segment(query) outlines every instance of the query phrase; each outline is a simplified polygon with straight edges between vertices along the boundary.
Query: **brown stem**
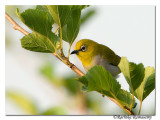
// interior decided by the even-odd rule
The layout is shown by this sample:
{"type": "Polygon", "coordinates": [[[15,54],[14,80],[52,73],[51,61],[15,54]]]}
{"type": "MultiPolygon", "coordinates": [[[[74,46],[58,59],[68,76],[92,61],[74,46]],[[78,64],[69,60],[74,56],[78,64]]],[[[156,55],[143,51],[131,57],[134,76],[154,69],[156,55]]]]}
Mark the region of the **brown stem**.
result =
{"type": "Polygon", "coordinates": [[[68,66],[69,67],[80,76],[84,76],[85,74],[73,64],[71,63],[69,63],[68,66]]]}
{"type": "Polygon", "coordinates": [[[119,102],[114,99],[107,96],[109,99],[115,103],[127,113],[130,115],[135,115],[128,107],[124,106],[122,106],[119,102]]]}
{"type": "MultiPolygon", "coordinates": [[[[60,56],[59,56],[55,53],[51,53],[64,63],[76,73],[80,76],[84,76],[85,74],[73,64],[69,62],[69,61],[66,57],[60,58],[60,56]]],[[[15,22],[6,12],[5,15],[5,16],[8,20],[13,26],[14,29],[19,31],[23,33],[24,35],[28,35],[30,33],[26,31],[15,22]]],[[[115,103],[120,107],[126,112],[130,115],[134,115],[134,113],[127,108],[122,106],[119,102],[118,104],[118,100],[117,102],[116,100],[112,98],[107,96],[109,99],[115,103]]]]}
{"type": "Polygon", "coordinates": [[[67,58],[65,57],[63,57],[63,61],[61,60],[59,56],[55,53],[52,53],[52,54],[62,61],[64,63],[76,73],[80,76],[84,76],[85,74],[73,64],[69,62],[67,58]]]}
{"type": "Polygon", "coordinates": [[[6,12],[5,15],[5,16],[11,24],[12,24],[14,29],[19,31],[26,35],[30,34],[26,31],[15,22],[6,12]]]}

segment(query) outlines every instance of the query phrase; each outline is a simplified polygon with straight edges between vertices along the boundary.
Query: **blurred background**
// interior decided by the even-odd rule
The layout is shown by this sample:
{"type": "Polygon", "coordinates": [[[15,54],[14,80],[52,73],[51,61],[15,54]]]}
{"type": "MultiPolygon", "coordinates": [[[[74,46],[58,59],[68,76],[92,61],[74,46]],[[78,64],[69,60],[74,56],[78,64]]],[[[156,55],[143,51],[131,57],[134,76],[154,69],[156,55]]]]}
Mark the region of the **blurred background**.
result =
{"type": "MultiPolygon", "coordinates": [[[[28,51],[22,48],[21,45],[20,40],[24,35],[18,31],[14,30],[12,25],[6,20],[5,25],[5,47],[6,45],[5,54],[5,76],[6,98],[6,115],[113,115],[117,114],[122,115],[126,114],[118,106],[106,97],[102,97],[102,95],[95,92],[83,92],[81,89],[81,84],[75,80],[78,76],[73,71],[58,60],[51,54],[34,52],[28,51]]],[[[120,56],[127,57],[129,61],[137,63],[142,62],[146,68],[146,66],[151,66],[155,67],[155,6],[137,6],[91,6],[83,10],[81,21],[82,22],[79,34],[72,46],[71,51],[73,50],[76,42],[81,39],[87,38],[110,47],[114,52],[120,56]]],[[[155,115],[155,90],[143,101],[141,115],[155,115]]],[[[19,8],[20,12],[21,12],[29,8],[35,8],[35,6],[16,6],[6,5],[6,12],[22,27],[29,32],[31,32],[18,18],[15,14],[16,8],[19,8]]],[[[83,71],[85,71],[81,63],[75,55],[71,55],[69,60],[83,71]]],[[[122,88],[129,91],[129,87],[121,73],[118,79],[122,87],[122,88]]],[[[137,106],[133,111],[138,114],[139,102],[136,98],[137,106]]],[[[64,50],[68,48],[68,44],[64,42],[64,50]]],[[[67,55],[68,51],[63,51],[67,55]]]]}

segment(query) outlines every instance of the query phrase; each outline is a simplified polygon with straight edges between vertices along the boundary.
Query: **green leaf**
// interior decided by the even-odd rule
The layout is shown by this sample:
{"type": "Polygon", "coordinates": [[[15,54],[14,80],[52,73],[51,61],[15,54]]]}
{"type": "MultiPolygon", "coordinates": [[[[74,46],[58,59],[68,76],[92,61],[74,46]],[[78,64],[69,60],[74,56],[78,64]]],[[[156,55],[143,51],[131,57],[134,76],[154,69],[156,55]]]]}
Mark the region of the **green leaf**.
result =
{"type": "MultiPolygon", "coordinates": [[[[117,96],[118,99],[122,105],[128,107],[129,109],[132,101],[132,96],[129,92],[122,89],[121,88],[117,96]]],[[[134,107],[136,103],[135,102],[135,98],[133,101],[133,105],[134,107]]]]}
{"type": "Polygon", "coordinates": [[[83,84],[87,86],[88,86],[88,82],[86,77],[84,76],[80,77],[79,76],[78,81],[79,81],[83,84]]]}
{"type": "Polygon", "coordinates": [[[80,22],[81,10],[79,9],[75,9],[77,10],[72,10],[71,14],[67,23],[67,26],[63,28],[62,29],[62,34],[63,32],[62,37],[63,37],[65,33],[65,39],[62,40],[66,40],[64,41],[69,42],[71,45],[73,43],[77,36],[79,32],[80,26],[80,22]]]}
{"type": "Polygon", "coordinates": [[[33,104],[33,100],[32,102],[27,96],[26,98],[26,95],[18,93],[18,92],[11,91],[7,91],[6,93],[6,97],[11,100],[15,102],[18,106],[28,113],[32,115],[34,115],[38,113],[38,111],[34,103],[33,104]]]}
{"type": "Polygon", "coordinates": [[[139,87],[143,80],[144,76],[144,68],[143,64],[139,63],[141,64],[136,65],[135,63],[130,63],[132,62],[129,63],[126,57],[122,57],[120,62],[119,65],[118,65],[126,80],[130,87],[131,91],[134,91],[139,87]]]}
{"type": "Polygon", "coordinates": [[[28,50],[29,50],[33,51],[38,52],[53,53],[55,50],[54,43],[55,45],[54,41],[52,41],[48,38],[42,35],[35,32],[34,32],[30,34],[25,36],[21,39],[21,43],[22,47],[28,50]]]}
{"type": "Polygon", "coordinates": [[[54,75],[54,70],[52,65],[49,61],[49,64],[48,62],[40,68],[40,72],[47,78],[50,80],[53,80],[55,78],[54,75]]]}
{"type": "Polygon", "coordinates": [[[114,77],[107,71],[106,70],[104,67],[100,66],[95,66],[91,68],[86,74],[86,75],[80,78],[79,77],[79,81],[86,85],[88,85],[88,91],[95,91],[99,92],[104,95],[106,95],[113,98],[114,99],[120,103],[124,106],[128,107],[128,109],[131,103],[132,99],[132,98],[131,94],[128,92],[123,90],[120,85],[114,77]]]}
{"type": "Polygon", "coordinates": [[[77,93],[80,87],[79,86],[78,82],[76,81],[75,80],[73,77],[68,77],[70,78],[65,78],[64,82],[64,86],[70,93],[75,94],[77,93]]]}
{"type": "Polygon", "coordinates": [[[62,37],[64,41],[65,39],[65,41],[70,43],[71,45],[73,43],[77,36],[79,32],[80,24],[80,19],[81,13],[80,9],[77,9],[73,11],[72,12],[67,24],[62,28],[62,37]]]}
{"type": "Polygon", "coordinates": [[[54,22],[52,18],[51,20],[51,16],[50,18],[48,12],[42,10],[36,9],[28,9],[24,11],[26,12],[19,13],[19,11],[17,8],[16,13],[17,15],[25,25],[26,25],[33,31],[35,31],[45,36],[50,37],[52,26],[54,22]]]}
{"type": "Polygon", "coordinates": [[[79,76],[78,81],[82,83],[83,85],[81,89],[81,90],[85,92],[88,91],[88,82],[86,77],[84,76],[81,77],[80,78],[79,76]]]}
{"type": "Polygon", "coordinates": [[[60,38],[51,31],[53,23],[54,23],[52,18],[50,14],[47,11],[47,9],[43,8],[43,10],[40,6],[35,9],[27,9],[25,12],[21,13],[20,14],[18,8],[16,11],[17,15],[22,21],[25,24],[33,31],[33,33],[22,38],[21,41],[22,47],[28,50],[39,52],[45,52],[50,53],[55,51],[55,48],[59,48],[60,44],[60,38]]]}
{"type": "Polygon", "coordinates": [[[67,114],[65,110],[63,108],[58,106],[59,107],[53,107],[48,109],[39,115],[66,115],[67,114]]]}
{"type": "Polygon", "coordinates": [[[90,9],[92,10],[89,10],[83,13],[81,17],[81,25],[85,23],[94,15],[95,15],[96,11],[95,9],[90,9]]]}
{"type": "MultiPolygon", "coordinates": [[[[79,32],[80,26],[80,21],[81,11],[80,9],[76,9],[72,10],[70,8],[70,12],[67,12],[69,13],[65,16],[63,17],[66,17],[66,20],[65,25],[63,21],[62,33],[62,39],[67,42],[71,44],[73,43],[73,42],[76,38],[79,32]]],[[[60,38],[61,30],[61,29],[59,29],[59,36],[60,38]]]]}
{"type": "Polygon", "coordinates": [[[46,6],[50,13],[52,17],[57,24],[62,27],[66,24],[69,18],[71,10],[69,6],[67,5],[46,5],[46,6]]]}
{"type": "Polygon", "coordinates": [[[61,78],[57,77],[55,73],[55,69],[54,65],[49,62],[47,62],[47,63],[43,65],[40,67],[40,71],[43,76],[47,78],[47,80],[46,78],[47,82],[51,82],[49,83],[57,87],[61,87],[64,83],[64,80],[61,78]]]}
{"type": "Polygon", "coordinates": [[[115,94],[117,94],[120,88],[120,85],[112,75],[107,72],[105,68],[104,70],[104,68],[100,66],[96,66],[96,67],[93,68],[95,69],[90,69],[89,73],[88,71],[87,74],[84,76],[87,78],[88,82],[88,91],[92,91],[94,90],[98,91],[102,90],[111,91],[115,94]]]}
{"type": "Polygon", "coordinates": [[[80,24],[81,9],[82,9],[86,6],[78,6],[80,7],[76,6],[62,5],[47,5],[48,10],[50,13],[55,22],[59,25],[60,29],[59,30],[59,37],[61,33],[61,27],[62,29],[62,36],[63,40],[70,43],[71,45],[76,38],[79,32],[80,24]]]}
{"type": "MultiPolygon", "coordinates": [[[[53,19],[46,6],[44,5],[37,5],[36,8],[36,10],[39,10],[44,11],[48,13],[48,17],[52,22],[53,20],[53,19]]],[[[54,22],[53,21],[53,23],[54,23],[54,22]]]]}
{"type": "Polygon", "coordinates": [[[145,70],[145,75],[143,81],[139,87],[135,92],[135,95],[137,98],[138,99],[142,102],[155,88],[155,69],[152,67],[146,67],[145,70]]]}

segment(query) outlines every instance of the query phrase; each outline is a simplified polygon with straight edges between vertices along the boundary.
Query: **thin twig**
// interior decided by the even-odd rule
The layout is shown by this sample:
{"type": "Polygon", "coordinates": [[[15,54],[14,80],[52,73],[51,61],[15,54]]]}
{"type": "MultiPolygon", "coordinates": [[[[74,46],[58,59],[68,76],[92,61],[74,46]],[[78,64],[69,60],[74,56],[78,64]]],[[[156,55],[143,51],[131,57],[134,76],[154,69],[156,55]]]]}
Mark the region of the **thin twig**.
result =
{"type": "Polygon", "coordinates": [[[5,16],[8,20],[13,26],[14,29],[19,31],[26,35],[30,34],[29,33],[17,24],[6,12],[5,15],[5,16]]]}
{"type": "Polygon", "coordinates": [[[130,115],[134,115],[134,114],[130,109],[125,106],[121,105],[118,101],[117,97],[111,92],[109,93],[114,97],[112,98],[108,96],[106,97],[109,97],[110,101],[111,100],[124,110],[124,111],[130,115]],[[114,99],[113,100],[113,98],[114,98],[114,99]]]}
{"type": "MultiPolygon", "coordinates": [[[[64,63],[76,73],[80,76],[81,76],[81,77],[85,75],[84,73],[73,64],[71,63],[70,62],[64,55],[62,59],[57,53],[51,53],[64,63]]],[[[26,31],[15,22],[6,12],[5,15],[5,16],[8,20],[13,26],[14,29],[19,31],[23,33],[24,35],[28,35],[29,33],[26,31]]],[[[109,99],[115,103],[120,107],[126,112],[131,115],[134,115],[134,113],[127,108],[122,106],[119,102],[112,98],[108,96],[107,96],[109,99]]]]}
{"type": "MultiPolygon", "coordinates": [[[[80,70],[73,64],[68,61],[67,61],[63,59],[58,55],[55,53],[51,53],[55,56],[69,67],[75,72],[79,75],[82,76],[84,76],[84,73],[80,70]]],[[[24,35],[28,35],[30,33],[26,31],[20,26],[6,13],[5,12],[5,16],[8,20],[13,26],[14,29],[19,31],[23,33],[24,35]]]]}

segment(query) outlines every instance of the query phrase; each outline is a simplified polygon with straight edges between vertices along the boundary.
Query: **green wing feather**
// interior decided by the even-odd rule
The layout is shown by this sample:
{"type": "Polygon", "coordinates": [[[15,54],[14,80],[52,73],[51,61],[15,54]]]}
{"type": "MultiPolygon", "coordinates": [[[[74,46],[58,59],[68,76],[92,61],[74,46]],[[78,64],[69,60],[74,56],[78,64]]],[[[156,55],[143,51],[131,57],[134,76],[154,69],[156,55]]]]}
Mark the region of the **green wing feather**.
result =
{"type": "Polygon", "coordinates": [[[113,65],[118,66],[118,65],[120,61],[121,57],[120,57],[113,52],[110,48],[101,44],[100,45],[102,58],[107,60],[107,62],[113,65]],[[102,54],[102,52],[103,52],[103,53],[102,54]]]}

